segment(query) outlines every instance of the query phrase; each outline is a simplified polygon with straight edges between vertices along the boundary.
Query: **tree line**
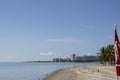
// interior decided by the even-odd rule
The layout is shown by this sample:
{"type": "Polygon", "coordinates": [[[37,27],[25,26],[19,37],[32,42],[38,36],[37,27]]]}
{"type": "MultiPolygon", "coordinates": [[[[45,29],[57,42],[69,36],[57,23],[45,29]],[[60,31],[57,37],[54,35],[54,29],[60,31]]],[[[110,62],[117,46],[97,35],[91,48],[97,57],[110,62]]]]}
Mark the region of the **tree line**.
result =
{"type": "Polygon", "coordinates": [[[115,62],[114,48],[114,45],[108,45],[106,46],[101,48],[99,54],[98,52],[99,56],[98,60],[104,64],[105,65],[112,64],[110,63],[115,62]]]}

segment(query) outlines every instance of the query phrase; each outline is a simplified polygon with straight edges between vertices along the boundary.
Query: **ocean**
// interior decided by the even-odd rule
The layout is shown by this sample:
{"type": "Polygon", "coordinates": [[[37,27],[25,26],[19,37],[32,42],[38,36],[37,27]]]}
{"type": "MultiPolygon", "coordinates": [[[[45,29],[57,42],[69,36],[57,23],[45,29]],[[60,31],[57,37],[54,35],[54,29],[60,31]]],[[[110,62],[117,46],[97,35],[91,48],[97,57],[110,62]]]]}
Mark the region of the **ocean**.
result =
{"type": "Polygon", "coordinates": [[[68,67],[81,66],[92,65],[97,63],[95,62],[85,62],[81,63],[69,62],[63,62],[65,63],[59,62],[61,63],[53,62],[0,62],[0,80],[43,80],[41,79],[45,77],[54,71],[60,69],[66,68],[68,67]]]}

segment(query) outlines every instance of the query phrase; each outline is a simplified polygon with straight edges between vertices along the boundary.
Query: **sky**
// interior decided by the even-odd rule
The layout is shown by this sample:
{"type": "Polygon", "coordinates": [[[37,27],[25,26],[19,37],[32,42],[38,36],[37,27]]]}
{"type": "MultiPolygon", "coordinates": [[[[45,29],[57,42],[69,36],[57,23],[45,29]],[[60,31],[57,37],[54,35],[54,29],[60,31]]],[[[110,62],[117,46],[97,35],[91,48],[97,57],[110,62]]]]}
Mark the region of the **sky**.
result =
{"type": "Polygon", "coordinates": [[[74,53],[77,55],[81,56],[86,55],[95,55],[99,52],[100,48],[105,46],[109,44],[113,44],[114,36],[114,24],[118,24],[118,35],[120,35],[120,5],[120,0],[0,0],[0,62],[14,62],[41,60],[51,60],[55,57],[60,57],[64,58],[69,57],[74,53]]]}

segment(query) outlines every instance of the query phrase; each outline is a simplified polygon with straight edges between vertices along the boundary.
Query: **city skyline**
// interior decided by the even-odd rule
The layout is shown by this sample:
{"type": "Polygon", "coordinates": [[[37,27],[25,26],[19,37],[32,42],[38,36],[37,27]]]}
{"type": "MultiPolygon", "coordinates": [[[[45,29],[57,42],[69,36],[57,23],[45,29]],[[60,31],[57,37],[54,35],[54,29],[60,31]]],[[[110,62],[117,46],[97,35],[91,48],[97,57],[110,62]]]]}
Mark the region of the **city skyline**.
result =
{"type": "Polygon", "coordinates": [[[119,10],[120,4],[119,6],[120,1],[118,0],[108,0],[110,1],[104,0],[91,0],[93,1],[87,0],[35,0],[0,0],[0,12],[1,10],[0,17],[0,62],[14,62],[18,61],[43,60],[51,60],[55,57],[64,57],[69,56],[69,55],[74,53],[78,55],[87,55],[85,54],[95,55],[99,52],[100,48],[109,44],[113,44],[114,43],[113,38],[114,40],[114,24],[118,24],[118,36],[120,33],[120,8],[119,10]]]}

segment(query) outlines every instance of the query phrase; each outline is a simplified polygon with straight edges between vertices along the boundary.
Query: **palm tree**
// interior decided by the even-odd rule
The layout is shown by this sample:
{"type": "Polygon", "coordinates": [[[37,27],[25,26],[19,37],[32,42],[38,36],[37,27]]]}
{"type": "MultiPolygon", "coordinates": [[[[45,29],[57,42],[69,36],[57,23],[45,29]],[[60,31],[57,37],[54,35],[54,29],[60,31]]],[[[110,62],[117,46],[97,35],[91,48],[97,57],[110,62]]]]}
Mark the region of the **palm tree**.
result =
{"type": "Polygon", "coordinates": [[[106,52],[105,47],[102,47],[100,50],[100,52],[99,61],[103,62],[104,66],[105,65],[107,60],[106,57],[106,52]]]}
{"type": "Polygon", "coordinates": [[[112,45],[108,45],[106,49],[107,53],[106,51],[108,57],[108,61],[111,62],[115,61],[114,48],[114,46],[112,45]]]}
{"type": "Polygon", "coordinates": [[[114,50],[114,46],[113,45],[109,45],[106,47],[102,47],[100,50],[100,52],[99,61],[103,62],[104,66],[105,65],[108,63],[115,61],[114,50]]]}

